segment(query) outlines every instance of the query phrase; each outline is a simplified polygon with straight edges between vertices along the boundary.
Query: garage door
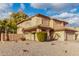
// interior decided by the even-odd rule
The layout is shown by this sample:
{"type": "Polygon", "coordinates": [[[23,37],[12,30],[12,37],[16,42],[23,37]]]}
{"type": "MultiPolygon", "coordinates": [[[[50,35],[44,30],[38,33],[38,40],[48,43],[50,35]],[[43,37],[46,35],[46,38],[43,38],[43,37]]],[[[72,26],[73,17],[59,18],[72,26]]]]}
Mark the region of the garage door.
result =
{"type": "Polygon", "coordinates": [[[31,35],[32,34],[29,33],[25,34],[25,36],[26,40],[30,40],[32,38],[30,37],[31,35]]]}
{"type": "Polygon", "coordinates": [[[73,40],[75,40],[75,34],[73,33],[66,33],[67,37],[66,37],[68,41],[73,40]]]}
{"type": "Polygon", "coordinates": [[[33,32],[31,35],[31,40],[35,40],[35,34],[33,32]]]}
{"type": "Polygon", "coordinates": [[[35,34],[31,33],[29,33],[25,34],[26,41],[27,40],[35,40],[35,34]]]}

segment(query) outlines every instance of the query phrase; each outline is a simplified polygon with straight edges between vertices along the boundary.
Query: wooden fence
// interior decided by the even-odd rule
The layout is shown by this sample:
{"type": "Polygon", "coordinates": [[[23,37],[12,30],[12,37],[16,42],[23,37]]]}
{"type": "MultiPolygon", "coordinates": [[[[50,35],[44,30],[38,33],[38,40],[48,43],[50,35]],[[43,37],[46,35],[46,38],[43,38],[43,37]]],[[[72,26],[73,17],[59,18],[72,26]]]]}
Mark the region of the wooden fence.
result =
{"type": "Polygon", "coordinates": [[[0,36],[0,42],[1,40],[6,41],[13,41],[22,40],[20,39],[24,37],[24,35],[22,34],[7,34],[9,35],[2,33],[0,36]]]}

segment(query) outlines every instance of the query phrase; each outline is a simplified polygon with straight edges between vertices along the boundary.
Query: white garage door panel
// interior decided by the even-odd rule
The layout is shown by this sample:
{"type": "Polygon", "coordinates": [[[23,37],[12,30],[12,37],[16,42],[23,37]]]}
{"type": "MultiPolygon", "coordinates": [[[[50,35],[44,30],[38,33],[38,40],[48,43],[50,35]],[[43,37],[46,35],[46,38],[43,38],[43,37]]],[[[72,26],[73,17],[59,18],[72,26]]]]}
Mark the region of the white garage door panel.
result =
{"type": "Polygon", "coordinates": [[[67,40],[75,40],[75,35],[71,33],[67,33],[67,40]]]}
{"type": "Polygon", "coordinates": [[[31,40],[34,40],[34,34],[31,34],[31,40]]]}
{"type": "Polygon", "coordinates": [[[25,35],[26,40],[34,40],[35,38],[34,39],[34,34],[30,33],[26,34],[25,35]]]}
{"type": "Polygon", "coordinates": [[[30,35],[32,34],[27,33],[29,34],[25,34],[25,36],[26,40],[30,40],[31,39],[30,35]]]}

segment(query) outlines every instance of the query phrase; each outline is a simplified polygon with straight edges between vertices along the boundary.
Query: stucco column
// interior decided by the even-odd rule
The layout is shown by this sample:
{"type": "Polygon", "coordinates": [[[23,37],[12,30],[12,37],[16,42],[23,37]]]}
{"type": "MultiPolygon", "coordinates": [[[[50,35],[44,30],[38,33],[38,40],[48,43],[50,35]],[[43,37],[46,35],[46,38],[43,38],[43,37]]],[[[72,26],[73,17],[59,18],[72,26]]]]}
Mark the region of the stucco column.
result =
{"type": "MultiPolygon", "coordinates": [[[[35,40],[38,41],[39,41],[37,37],[37,34],[35,32],[35,40]]],[[[37,28],[36,31],[37,32],[41,32],[41,29],[37,28]]]]}
{"type": "Polygon", "coordinates": [[[39,41],[37,37],[37,34],[35,34],[35,41],[39,41]]]}
{"type": "Polygon", "coordinates": [[[41,32],[41,29],[37,28],[36,31],[37,32],[41,32]]]}
{"type": "Polygon", "coordinates": [[[47,32],[47,40],[50,40],[50,30],[45,31],[47,32]]]}

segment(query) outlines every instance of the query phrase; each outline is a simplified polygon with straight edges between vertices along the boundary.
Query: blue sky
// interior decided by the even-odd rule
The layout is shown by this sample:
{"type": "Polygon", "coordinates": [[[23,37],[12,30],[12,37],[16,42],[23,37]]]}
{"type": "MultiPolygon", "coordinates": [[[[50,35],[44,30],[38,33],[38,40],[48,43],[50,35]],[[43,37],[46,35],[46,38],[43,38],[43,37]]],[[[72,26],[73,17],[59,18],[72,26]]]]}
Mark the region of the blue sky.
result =
{"type": "Polygon", "coordinates": [[[74,26],[79,26],[79,4],[77,3],[13,3],[7,4],[9,3],[3,3],[5,4],[0,4],[0,18],[10,17],[8,16],[13,12],[18,12],[21,8],[23,12],[30,16],[32,16],[39,13],[50,17],[53,18],[57,18],[61,20],[65,20],[65,21],[69,22],[69,25],[74,26]]]}
{"type": "Polygon", "coordinates": [[[43,9],[39,9],[32,7],[29,3],[21,4],[17,3],[19,4],[16,3],[15,4],[14,3],[12,7],[11,7],[13,12],[18,12],[20,8],[21,9],[22,9],[23,12],[30,16],[32,16],[39,13],[46,15],[47,15],[45,10],[43,9]]]}

